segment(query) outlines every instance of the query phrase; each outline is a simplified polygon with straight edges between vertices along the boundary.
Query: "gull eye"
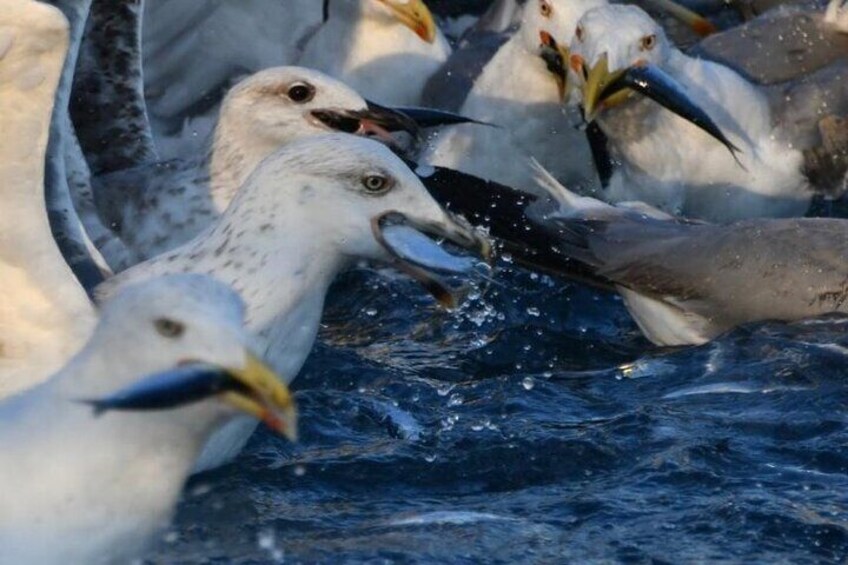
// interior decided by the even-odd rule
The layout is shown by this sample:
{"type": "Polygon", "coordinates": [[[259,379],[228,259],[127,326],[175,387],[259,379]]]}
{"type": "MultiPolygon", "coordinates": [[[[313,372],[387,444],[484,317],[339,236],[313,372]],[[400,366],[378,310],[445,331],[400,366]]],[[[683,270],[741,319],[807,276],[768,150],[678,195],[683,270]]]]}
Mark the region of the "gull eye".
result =
{"type": "Polygon", "coordinates": [[[290,86],[287,92],[287,96],[294,102],[299,103],[305,103],[310,101],[314,97],[315,91],[314,87],[308,83],[298,82],[290,86]]]}
{"type": "Polygon", "coordinates": [[[546,0],[541,0],[540,5],[540,12],[542,16],[546,18],[550,18],[553,12],[553,8],[550,3],[546,0]]]}
{"type": "Polygon", "coordinates": [[[390,189],[392,184],[389,178],[381,174],[371,174],[363,177],[362,184],[366,191],[371,194],[382,194],[386,192],[390,189]]]}
{"type": "Polygon", "coordinates": [[[641,49],[644,51],[652,50],[656,44],[656,37],[655,33],[650,35],[646,36],[641,39],[641,49]]]}
{"type": "Polygon", "coordinates": [[[154,326],[157,332],[164,337],[171,338],[176,338],[182,335],[185,330],[185,326],[181,323],[168,318],[159,318],[154,321],[154,326]]]}
{"type": "Polygon", "coordinates": [[[575,37],[576,37],[578,41],[583,42],[585,37],[585,33],[584,28],[580,25],[579,24],[576,28],[575,33],[575,37]]]}

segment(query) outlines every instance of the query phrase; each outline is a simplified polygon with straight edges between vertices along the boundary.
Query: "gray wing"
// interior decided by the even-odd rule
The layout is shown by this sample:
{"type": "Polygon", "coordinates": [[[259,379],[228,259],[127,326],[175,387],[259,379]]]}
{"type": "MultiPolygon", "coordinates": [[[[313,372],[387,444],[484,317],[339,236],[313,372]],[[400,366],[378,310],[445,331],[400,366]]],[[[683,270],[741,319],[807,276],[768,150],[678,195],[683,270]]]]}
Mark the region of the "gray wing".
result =
{"type": "Polygon", "coordinates": [[[156,152],[148,120],[143,88],[141,50],[141,22],[142,0],[93,0],[82,43],[74,80],[71,113],[82,149],[93,174],[98,175],[156,160],[156,152]]]}
{"type": "MultiPolygon", "coordinates": [[[[89,12],[90,0],[52,0],[51,4],[62,10],[70,23],[70,44],[55,100],[45,166],[45,198],[51,229],[61,253],[84,288],[90,293],[95,286],[100,283],[108,269],[91,242],[82,222],[77,204],[88,195],[90,203],[90,190],[71,191],[72,184],[76,187],[87,182],[88,173],[85,163],[80,159],[73,129],[68,113],[74,70],[86,20],[89,12]]],[[[108,231],[100,224],[91,201],[89,220],[96,224],[95,229],[108,236],[108,231]]]]}
{"type": "Polygon", "coordinates": [[[426,83],[422,93],[422,101],[425,106],[456,112],[461,108],[476,79],[481,73],[484,67],[502,45],[509,39],[509,35],[501,33],[485,32],[480,32],[463,41],[442,66],[426,83]]]}
{"type": "Polygon", "coordinates": [[[848,57],[848,34],[839,33],[824,23],[823,12],[816,7],[785,7],[770,11],[744,24],[706,38],[693,48],[689,54],[720,62],[736,70],[754,82],[765,85],[786,82],[816,71],[848,57]]]}
{"type": "Polygon", "coordinates": [[[848,312],[848,221],[832,219],[753,220],[725,226],[706,224],[686,224],[631,217],[607,221],[563,220],[558,222],[563,232],[563,249],[594,268],[596,274],[635,294],[664,304],[681,312],[693,314],[709,324],[708,333],[714,335],[742,323],[767,319],[792,320],[833,312],[848,312]]]}

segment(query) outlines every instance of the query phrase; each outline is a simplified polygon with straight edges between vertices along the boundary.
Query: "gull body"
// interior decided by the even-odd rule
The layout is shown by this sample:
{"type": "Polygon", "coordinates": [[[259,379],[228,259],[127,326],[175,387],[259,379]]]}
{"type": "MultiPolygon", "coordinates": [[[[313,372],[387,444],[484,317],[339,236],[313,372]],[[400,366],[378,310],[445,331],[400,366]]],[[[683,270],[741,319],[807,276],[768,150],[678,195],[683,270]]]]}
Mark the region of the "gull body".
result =
{"type": "Polygon", "coordinates": [[[544,32],[555,38],[557,42],[567,45],[582,13],[595,6],[607,4],[605,0],[530,0],[524,5],[520,27],[489,61],[475,82],[460,110],[461,114],[500,126],[494,129],[465,125],[443,131],[432,140],[425,156],[434,164],[457,169],[521,189],[532,186],[533,171],[527,158],[533,156],[559,179],[575,189],[589,190],[597,183],[589,147],[584,134],[573,126],[579,119],[562,108],[562,91],[539,55],[541,44],[540,34],[544,32]]]}
{"type": "Polygon", "coordinates": [[[662,30],[647,14],[634,6],[606,6],[587,12],[580,21],[580,31],[571,44],[571,79],[583,86],[591,72],[606,63],[611,74],[636,64],[654,64],[685,86],[688,94],[710,115],[739,151],[735,156],[695,126],[667,111],[648,99],[635,96],[611,107],[601,107],[595,118],[607,137],[614,160],[619,163],[603,196],[611,201],[642,200],[674,214],[721,222],[753,217],[784,217],[804,215],[815,192],[803,172],[804,154],[778,122],[766,93],[731,69],[719,64],[684,55],[670,44],[662,30]]]}
{"type": "MultiPolygon", "coordinates": [[[[297,64],[323,71],[341,80],[366,97],[384,104],[414,106],[419,104],[426,81],[447,59],[451,51],[449,44],[441,32],[434,26],[431,38],[423,38],[401,23],[391,9],[392,5],[417,5],[421,11],[427,9],[420,0],[412,0],[408,3],[397,0],[333,0],[330,5],[330,18],[306,43],[297,64]]],[[[432,19],[428,11],[426,17],[432,19]]]]}
{"type": "Polygon", "coordinates": [[[0,404],[0,479],[5,485],[0,500],[0,561],[7,563],[64,563],[83,564],[127,562],[140,558],[168,523],[197,456],[209,434],[238,414],[235,408],[215,398],[171,409],[142,413],[110,411],[99,415],[83,400],[103,397],[145,376],[170,369],[188,360],[239,370],[246,366],[248,338],[242,328],[243,307],[237,295],[224,285],[199,275],[181,275],[161,278],[125,290],[104,306],[99,324],[83,349],[60,371],[46,382],[0,404]]]}
{"type": "Polygon", "coordinates": [[[55,97],[68,44],[68,22],[57,9],[31,0],[7,0],[0,16],[0,95],[0,259],[0,398],[9,395],[39,382],[60,368],[71,354],[81,346],[94,324],[95,316],[91,303],[57,247],[48,221],[45,194],[45,161],[55,97]]]}
{"type": "MultiPolygon", "coordinates": [[[[124,284],[168,273],[191,272],[211,274],[235,288],[247,304],[247,326],[260,340],[261,353],[285,379],[294,379],[308,355],[317,333],[326,292],[336,275],[357,260],[366,259],[389,262],[393,259],[375,238],[373,221],[387,212],[400,213],[449,237],[459,237],[467,243],[475,238],[438,206],[409,168],[386,147],[378,142],[344,134],[331,134],[293,142],[270,156],[253,172],[220,218],[192,241],[123,272],[104,283],[100,293],[108,295],[124,284]],[[385,179],[386,190],[374,194],[363,185],[373,178],[385,179]]],[[[208,449],[199,467],[216,466],[239,452],[256,424],[249,421],[227,429],[213,439],[215,446],[208,449]]]]}

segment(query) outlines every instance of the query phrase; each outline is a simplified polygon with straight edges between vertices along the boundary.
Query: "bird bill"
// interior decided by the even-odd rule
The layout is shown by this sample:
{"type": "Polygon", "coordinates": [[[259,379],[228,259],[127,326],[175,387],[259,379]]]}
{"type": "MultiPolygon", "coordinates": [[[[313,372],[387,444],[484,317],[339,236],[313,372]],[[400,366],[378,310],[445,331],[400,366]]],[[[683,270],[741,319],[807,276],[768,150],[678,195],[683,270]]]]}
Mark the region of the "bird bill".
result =
{"type": "Polygon", "coordinates": [[[145,377],[135,383],[104,398],[81,401],[93,407],[96,416],[109,411],[148,411],[173,409],[217,396],[225,402],[265,423],[270,428],[293,441],[297,441],[297,411],[293,397],[281,378],[254,354],[246,350],[244,366],[239,368],[223,367],[200,362],[187,362],[168,370],[145,377]]]}
{"type": "MultiPolygon", "coordinates": [[[[422,0],[376,0],[387,8],[397,20],[410,29],[423,40],[432,44],[436,37],[437,29],[433,15],[422,0]]],[[[322,6],[324,23],[331,17],[330,6],[330,0],[324,0],[322,6]]]]}
{"type": "Polygon", "coordinates": [[[326,127],[334,130],[361,136],[375,138],[390,146],[395,146],[396,142],[392,134],[398,132],[406,132],[415,139],[420,138],[422,128],[467,123],[490,125],[458,114],[425,108],[390,108],[368,101],[366,109],[356,110],[326,108],[311,111],[311,116],[326,127]]]}
{"type": "Polygon", "coordinates": [[[570,58],[570,48],[560,43],[549,33],[545,31],[540,31],[540,50],[539,55],[546,64],[548,70],[553,76],[556,82],[559,92],[560,100],[565,101],[569,92],[567,79],[568,73],[567,65],[570,58]]]}
{"type": "Polygon", "coordinates": [[[429,43],[433,43],[437,34],[437,29],[434,17],[423,1],[424,0],[377,0],[381,3],[386,6],[399,21],[413,31],[423,40],[429,43]]]}
{"type": "Polygon", "coordinates": [[[445,225],[429,222],[419,222],[397,212],[389,212],[372,219],[372,230],[376,239],[396,261],[397,267],[417,280],[445,307],[451,309],[456,307],[456,299],[448,284],[441,280],[437,274],[466,275],[479,271],[485,267],[483,262],[469,257],[455,256],[443,249],[434,238],[447,240],[463,248],[474,251],[487,263],[491,261],[492,253],[491,242],[464,222],[451,217],[445,225]]]}
{"type": "Polygon", "coordinates": [[[603,54],[592,68],[587,71],[583,59],[578,55],[573,56],[571,60],[572,69],[584,78],[582,90],[582,102],[585,121],[593,122],[603,110],[620,105],[636,93],[646,96],[670,111],[703,130],[726,147],[739,163],[736,153],[741,150],[730,141],[708,114],[688,95],[684,86],[657,66],[644,63],[609,72],[607,55],[603,54]]]}

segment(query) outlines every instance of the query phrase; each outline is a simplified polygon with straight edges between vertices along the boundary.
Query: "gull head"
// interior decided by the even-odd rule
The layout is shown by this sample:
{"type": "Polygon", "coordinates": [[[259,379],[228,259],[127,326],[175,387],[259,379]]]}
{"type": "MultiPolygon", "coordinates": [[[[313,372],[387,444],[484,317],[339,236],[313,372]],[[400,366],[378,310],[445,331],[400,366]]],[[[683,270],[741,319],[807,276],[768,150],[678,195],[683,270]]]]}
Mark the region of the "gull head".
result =
{"type": "Polygon", "coordinates": [[[236,85],[225,98],[221,112],[224,136],[235,130],[243,131],[253,143],[275,148],[302,137],[336,131],[376,138],[393,145],[392,132],[404,131],[417,136],[418,126],[404,114],[368,102],[347,85],[321,72],[301,67],[286,66],[266,69],[253,75],[236,85]]]}
{"type": "Polygon", "coordinates": [[[606,0],[530,0],[524,5],[519,33],[525,49],[530,53],[540,55],[546,63],[558,86],[561,98],[567,95],[566,68],[569,57],[568,49],[577,21],[585,11],[597,6],[606,4],[606,0]]]}
{"type": "Polygon", "coordinates": [[[270,427],[292,439],[296,438],[296,412],[291,394],[278,376],[262,362],[252,350],[249,337],[243,329],[244,305],[236,293],[227,286],[205,275],[181,274],[164,276],[124,287],[103,305],[99,323],[81,356],[90,361],[82,366],[95,369],[79,371],[74,380],[65,380],[75,397],[94,407],[95,414],[132,411],[167,412],[189,428],[208,433],[235,416],[246,413],[268,423],[270,427]]]}
{"type": "Polygon", "coordinates": [[[623,90],[602,100],[598,99],[605,88],[631,67],[652,65],[662,67],[672,53],[672,48],[661,26],[640,8],[628,5],[609,5],[588,11],[578,22],[570,48],[569,69],[569,81],[581,89],[581,101],[587,114],[587,119],[602,109],[619,105],[631,97],[632,91],[623,90]]]}
{"type": "Polygon", "coordinates": [[[330,134],[301,140],[282,148],[263,162],[246,182],[219,224],[220,235],[233,232],[226,225],[253,225],[253,238],[262,248],[262,255],[276,252],[291,255],[293,245],[302,254],[311,249],[310,257],[334,257],[341,266],[365,259],[392,264],[418,279],[446,305],[450,305],[450,294],[436,276],[437,272],[456,273],[468,271],[471,263],[456,261],[438,245],[445,241],[488,259],[491,247],[488,239],[463,220],[444,210],[428,192],[414,172],[386,146],[375,141],[343,134],[330,134]],[[291,242],[299,237],[302,245],[291,242]]]}

